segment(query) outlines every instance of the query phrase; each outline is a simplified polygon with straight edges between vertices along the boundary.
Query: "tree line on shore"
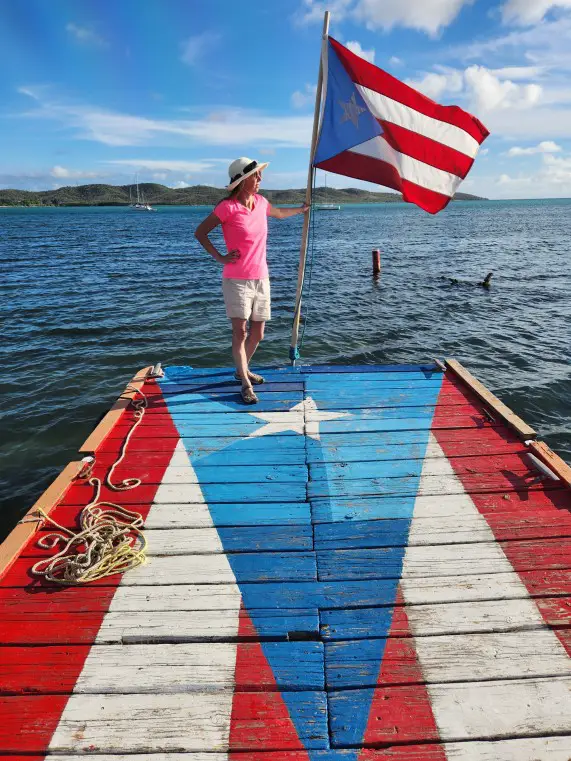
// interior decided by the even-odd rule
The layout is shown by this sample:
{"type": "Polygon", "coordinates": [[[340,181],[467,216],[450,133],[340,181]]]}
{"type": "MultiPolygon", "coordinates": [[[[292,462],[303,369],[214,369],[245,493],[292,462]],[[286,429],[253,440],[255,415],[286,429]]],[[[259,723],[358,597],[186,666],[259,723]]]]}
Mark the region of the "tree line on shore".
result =
{"type": "MultiPolygon", "coordinates": [[[[128,205],[136,196],[136,187],[132,185],[115,186],[104,184],[91,184],[79,186],[69,186],[47,191],[30,191],[11,189],[0,190],[0,206],[117,206],[128,205]]],[[[153,205],[200,205],[213,206],[228,194],[224,188],[200,185],[178,188],[171,188],[157,183],[144,183],[139,185],[139,193],[143,194],[145,201],[153,205]]],[[[314,190],[314,203],[348,204],[353,203],[380,203],[397,202],[402,200],[400,193],[376,192],[354,188],[339,189],[319,187],[314,190]]],[[[261,193],[273,204],[301,204],[305,198],[305,189],[270,190],[263,189],[261,193]]],[[[456,200],[481,200],[480,197],[461,193],[456,193],[456,200]]]]}

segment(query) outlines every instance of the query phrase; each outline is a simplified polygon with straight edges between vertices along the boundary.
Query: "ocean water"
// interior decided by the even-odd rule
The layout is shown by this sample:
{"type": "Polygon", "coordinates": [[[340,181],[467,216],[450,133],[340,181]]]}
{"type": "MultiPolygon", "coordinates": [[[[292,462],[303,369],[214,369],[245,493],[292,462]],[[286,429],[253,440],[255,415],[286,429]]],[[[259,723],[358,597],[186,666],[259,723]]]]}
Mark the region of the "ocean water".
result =
{"type": "MultiPolygon", "coordinates": [[[[552,448],[571,462],[571,274],[571,200],[456,203],[434,218],[407,204],[344,207],[340,212],[318,212],[314,217],[311,288],[304,301],[306,318],[302,355],[305,362],[346,364],[429,361],[435,357],[455,357],[530,424],[552,448]],[[371,249],[382,249],[382,274],[376,282],[371,278],[371,249]],[[492,287],[487,291],[474,285],[492,270],[492,287]]],[[[0,209],[0,287],[2,384],[0,458],[0,534],[6,533],[68,461],[138,368],[153,363],[214,366],[230,364],[229,331],[220,293],[220,268],[195,242],[192,231],[210,209],[193,207],[161,207],[156,214],[137,213],[125,208],[0,209]]],[[[302,218],[270,222],[268,254],[272,276],[273,318],[256,359],[261,364],[287,363],[302,218]]]]}

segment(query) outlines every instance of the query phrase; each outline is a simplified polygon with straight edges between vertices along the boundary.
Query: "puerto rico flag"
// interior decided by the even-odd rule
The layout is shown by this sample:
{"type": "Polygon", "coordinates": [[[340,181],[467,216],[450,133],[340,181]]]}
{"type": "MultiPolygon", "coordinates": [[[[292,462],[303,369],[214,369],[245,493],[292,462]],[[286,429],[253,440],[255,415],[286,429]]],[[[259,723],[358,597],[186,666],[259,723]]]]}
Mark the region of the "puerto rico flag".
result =
{"type": "Polygon", "coordinates": [[[326,98],[318,143],[312,166],[331,172],[379,184],[400,191],[404,199],[434,214],[445,208],[470,170],[481,144],[490,133],[477,118],[456,106],[442,106],[350,51],[334,39],[329,37],[327,48],[326,75],[326,98]]]}

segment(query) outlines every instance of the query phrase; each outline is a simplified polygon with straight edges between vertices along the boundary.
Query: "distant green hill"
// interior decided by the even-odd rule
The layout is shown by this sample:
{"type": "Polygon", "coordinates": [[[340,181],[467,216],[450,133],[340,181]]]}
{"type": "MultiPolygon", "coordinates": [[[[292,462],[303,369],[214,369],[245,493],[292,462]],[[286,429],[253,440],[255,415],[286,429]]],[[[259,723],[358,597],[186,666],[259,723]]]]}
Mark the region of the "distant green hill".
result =
{"type": "MultiPolygon", "coordinates": [[[[0,206],[94,206],[129,205],[129,190],[133,196],[136,188],[128,185],[118,186],[99,184],[78,186],[66,186],[56,190],[35,192],[10,189],[0,190],[0,206]]],[[[214,205],[227,195],[224,189],[200,185],[177,189],[170,188],[160,184],[147,183],[139,185],[139,190],[143,193],[145,200],[154,205],[214,205]]],[[[321,203],[349,204],[354,203],[385,203],[402,201],[400,194],[383,192],[373,192],[354,188],[338,189],[328,188],[325,195],[325,187],[315,189],[314,202],[321,203]]],[[[301,204],[305,197],[305,189],[287,189],[285,190],[261,190],[262,194],[273,204],[301,204]]],[[[470,194],[456,193],[456,200],[487,200],[470,194]]]]}

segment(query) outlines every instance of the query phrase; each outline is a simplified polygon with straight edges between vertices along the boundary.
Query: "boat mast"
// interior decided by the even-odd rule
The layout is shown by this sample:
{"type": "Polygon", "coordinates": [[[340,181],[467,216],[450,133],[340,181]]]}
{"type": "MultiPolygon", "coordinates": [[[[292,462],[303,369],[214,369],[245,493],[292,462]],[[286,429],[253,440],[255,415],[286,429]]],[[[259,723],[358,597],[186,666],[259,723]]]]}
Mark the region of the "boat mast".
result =
{"type": "Polygon", "coordinates": [[[317,140],[321,105],[323,78],[323,63],[328,37],[330,11],[325,11],[322,38],[322,45],[315,103],[313,127],[305,202],[310,207],[304,216],[302,234],[295,306],[289,355],[293,365],[299,357],[298,344],[299,327],[301,314],[301,307],[306,261],[309,224],[311,212],[312,192],[313,163],[317,140]]]}

